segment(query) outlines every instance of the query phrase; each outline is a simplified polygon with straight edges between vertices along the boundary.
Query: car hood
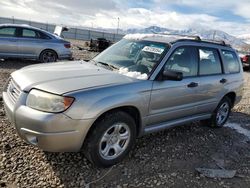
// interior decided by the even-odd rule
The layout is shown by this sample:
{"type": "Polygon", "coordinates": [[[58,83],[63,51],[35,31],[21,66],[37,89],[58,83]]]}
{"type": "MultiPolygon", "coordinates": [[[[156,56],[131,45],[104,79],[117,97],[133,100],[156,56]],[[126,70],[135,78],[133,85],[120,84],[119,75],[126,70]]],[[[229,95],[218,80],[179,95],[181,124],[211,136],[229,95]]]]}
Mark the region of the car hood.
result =
{"type": "Polygon", "coordinates": [[[77,90],[93,88],[113,85],[130,83],[139,81],[139,80],[122,75],[116,72],[112,71],[106,69],[87,62],[81,61],[75,61],[71,62],[65,62],[46,64],[41,64],[25,67],[15,72],[11,75],[14,80],[20,89],[27,92],[33,88],[35,88],[53,93],[59,94],[63,94],[69,92],[77,90]]]}

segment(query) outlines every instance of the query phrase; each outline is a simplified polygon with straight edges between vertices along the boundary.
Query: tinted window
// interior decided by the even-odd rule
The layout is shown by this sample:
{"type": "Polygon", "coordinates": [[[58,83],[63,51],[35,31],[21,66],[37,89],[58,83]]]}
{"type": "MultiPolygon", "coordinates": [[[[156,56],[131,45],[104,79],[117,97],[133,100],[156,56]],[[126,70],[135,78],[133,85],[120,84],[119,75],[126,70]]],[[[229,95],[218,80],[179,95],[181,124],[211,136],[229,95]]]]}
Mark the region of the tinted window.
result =
{"type": "Polygon", "coordinates": [[[52,38],[47,35],[41,32],[37,32],[39,36],[39,38],[44,39],[50,39],[52,38]]]}
{"type": "Polygon", "coordinates": [[[199,71],[200,75],[207,75],[218,74],[222,73],[221,61],[220,60],[218,51],[215,49],[204,48],[200,48],[199,51],[199,55],[200,69],[199,71]]]}
{"type": "Polygon", "coordinates": [[[223,57],[224,59],[224,63],[226,67],[226,68],[229,72],[230,73],[236,73],[240,71],[240,67],[238,59],[235,53],[228,51],[226,51],[222,50],[223,57]]]}
{"type": "Polygon", "coordinates": [[[196,76],[198,71],[198,61],[197,52],[196,48],[188,46],[184,47],[181,47],[175,50],[175,51],[171,56],[167,62],[165,68],[167,68],[169,70],[180,72],[182,72],[184,77],[192,76],[196,76]]]}
{"type": "Polygon", "coordinates": [[[37,37],[36,32],[34,30],[24,29],[23,28],[22,37],[35,38],[37,37]]]}
{"type": "Polygon", "coordinates": [[[4,28],[0,28],[0,36],[3,37],[14,37],[15,35],[16,28],[10,27],[6,27],[4,28]]]}

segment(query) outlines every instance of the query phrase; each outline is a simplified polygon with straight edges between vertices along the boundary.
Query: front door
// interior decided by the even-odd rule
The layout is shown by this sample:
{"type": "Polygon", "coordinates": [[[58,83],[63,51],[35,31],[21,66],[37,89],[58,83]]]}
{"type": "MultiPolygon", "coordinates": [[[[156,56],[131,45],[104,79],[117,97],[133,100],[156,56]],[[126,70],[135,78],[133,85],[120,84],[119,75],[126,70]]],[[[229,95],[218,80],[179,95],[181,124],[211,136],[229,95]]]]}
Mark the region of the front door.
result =
{"type": "Polygon", "coordinates": [[[0,57],[4,58],[9,57],[17,57],[18,55],[18,38],[16,36],[16,28],[14,27],[1,27],[0,30],[0,57]]]}
{"type": "Polygon", "coordinates": [[[197,76],[198,72],[198,57],[197,48],[189,46],[184,46],[176,49],[165,64],[165,68],[169,70],[181,72],[183,73],[183,80],[179,81],[173,81],[169,80],[161,81],[154,81],[151,95],[151,99],[149,111],[149,125],[156,124],[162,122],[166,122],[171,120],[175,120],[196,114],[196,103],[200,102],[199,96],[197,91],[199,87],[197,76]]]}

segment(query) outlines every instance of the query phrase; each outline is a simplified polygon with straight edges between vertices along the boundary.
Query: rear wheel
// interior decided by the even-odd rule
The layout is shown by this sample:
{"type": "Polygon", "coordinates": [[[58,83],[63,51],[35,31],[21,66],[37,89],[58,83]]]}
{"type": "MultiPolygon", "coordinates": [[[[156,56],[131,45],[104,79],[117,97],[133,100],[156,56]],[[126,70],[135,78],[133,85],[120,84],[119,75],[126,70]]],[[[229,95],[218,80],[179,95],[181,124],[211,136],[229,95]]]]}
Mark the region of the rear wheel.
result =
{"type": "Polygon", "coordinates": [[[56,62],[57,60],[57,56],[56,52],[55,52],[51,50],[44,50],[40,55],[40,56],[39,60],[43,63],[56,62]]]}
{"type": "Polygon", "coordinates": [[[135,142],[136,134],[136,127],[134,119],[126,113],[121,111],[117,111],[106,115],[94,124],[94,128],[91,132],[86,141],[85,152],[87,157],[91,162],[97,166],[102,167],[108,167],[113,165],[121,161],[131,149],[135,142]]]}
{"type": "Polygon", "coordinates": [[[230,98],[226,97],[224,97],[220,102],[212,115],[210,119],[206,120],[204,120],[201,122],[212,127],[216,127],[218,128],[223,127],[223,126],[226,122],[229,117],[231,110],[232,106],[232,102],[231,102],[230,98]]]}

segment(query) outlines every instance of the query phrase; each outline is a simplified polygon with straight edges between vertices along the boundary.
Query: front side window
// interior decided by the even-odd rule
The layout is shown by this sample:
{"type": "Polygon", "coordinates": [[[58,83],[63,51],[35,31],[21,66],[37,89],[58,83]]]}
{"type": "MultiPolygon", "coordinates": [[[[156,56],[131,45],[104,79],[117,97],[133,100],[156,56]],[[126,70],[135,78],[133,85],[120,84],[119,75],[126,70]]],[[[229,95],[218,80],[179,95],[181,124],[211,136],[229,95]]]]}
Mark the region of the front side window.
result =
{"type": "Polygon", "coordinates": [[[240,71],[240,67],[238,59],[235,53],[234,52],[222,50],[223,60],[224,58],[224,63],[226,67],[227,71],[229,71],[229,73],[238,73],[240,71]]]}
{"type": "Polygon", "coordinates": [[[197,51],[195,47],[187,46],[183,47],[181,47],[176,50],[175,51],[170,57],[165,66],[165,69],[171,70],[172,71],[181,72],[183,73],[183,77],[196,76],[197,76],[198,68],[198,62],[197,51]]]}
{"type": "Polygon", "coordinates": [[[14,37],[15,35],[16,28],[12,27],[6,27],[4,28],[0,28],[0,37],[14,37]]]}
{"type": "Polygon", "coordinates": [[[36,38],[37,36],[35,31],[33,30],[27,29],[23,29],[22,32],[22,37],[32,38],[36,38]]]}
{"type": "Polygon", "coordinates": [[[200,65],[199,74],[202,75],[206,75],[221,74],[222,72],[221,62],[220,60],[218,51],[216,49],[204,48],[200,48],[199,51],[199,61],[200,65]]]}
{"type": "Polygon", "coordinates": [[[165,54],[165,52],[169,49],[169,45],[165,43],[161,43],[157,42],[141,40],[134,40],[122,39],[122,40],[113,45],[101,53],[91,61],[95,63],[106,67],[111,69],[111,70],[119,72],[119,73],[130,77],[134,77],[140,79],[148,79],[148,77],[161,60],[165,54]]]}

